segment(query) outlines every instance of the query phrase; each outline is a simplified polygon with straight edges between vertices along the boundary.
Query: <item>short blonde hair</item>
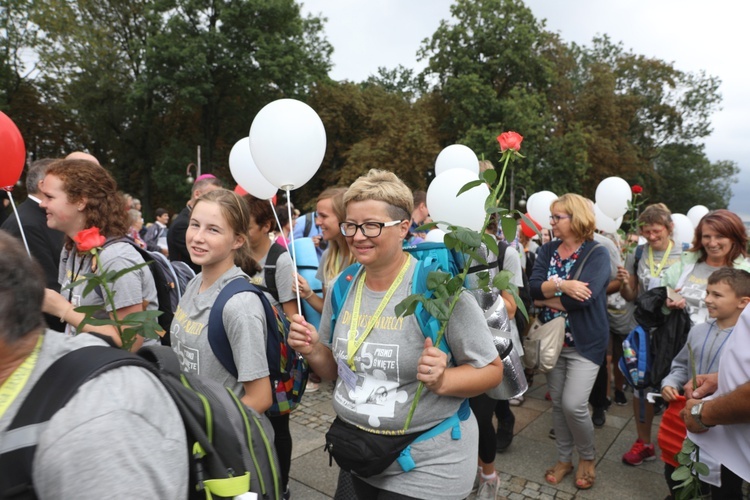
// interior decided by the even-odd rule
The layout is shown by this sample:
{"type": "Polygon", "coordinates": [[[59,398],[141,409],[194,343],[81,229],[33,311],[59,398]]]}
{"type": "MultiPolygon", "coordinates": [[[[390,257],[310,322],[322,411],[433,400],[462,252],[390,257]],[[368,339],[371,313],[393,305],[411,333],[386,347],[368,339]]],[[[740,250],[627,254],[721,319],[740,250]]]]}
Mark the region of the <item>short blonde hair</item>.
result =
{"type": "Polygon", "coordinates": [[[571,229],[578,239],[585,240],[592,240],[596,225],[595,216],[589,200],[579,195],[571,193],[568,193],[561,196],[549,206],[551,211],[556,208],[565,212],[571,216],[571,229]]]}
{"type": "Polygon", "coordinates": [[[387,212],[395,220],[410,220],[413,209],[413,194],[403,181],[393,173],[385,170],[371,169],[367,174],[359,177],[349,188],[344,195],[344,204],[348,205],[351,201],[364,201],[371,200],[382,201],[390,205],[387,212]]]}

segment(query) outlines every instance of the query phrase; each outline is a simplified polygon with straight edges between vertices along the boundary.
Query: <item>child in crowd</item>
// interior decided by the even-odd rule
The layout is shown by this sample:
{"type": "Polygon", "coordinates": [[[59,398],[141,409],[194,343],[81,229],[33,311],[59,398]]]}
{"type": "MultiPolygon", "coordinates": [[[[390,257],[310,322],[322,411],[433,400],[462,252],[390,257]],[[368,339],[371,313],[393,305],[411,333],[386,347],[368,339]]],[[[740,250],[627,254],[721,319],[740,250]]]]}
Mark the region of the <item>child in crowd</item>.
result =
{"type": "MultiPolygon", "coordinates": [[[[696,325],[690,330],[686,344],[672,363],[669,375],[662,381],[661,394],[666,402],[683,406],[685,401],[680,389],[695,375],[717,372],[722,349],[730,335],[742,312],[750,300],[750,273],[739,269],[724,267],[712,273],[708,278],[707,291],[705,302],[709,317],[707,322],[696,325]],[[695,364],[690,366],[689,345],[692,350],[695,364]]],[[[671,491],[679,482],[671,479],[672,473],[678,465],[674,456],[686,435],[686,429],[681,419],[671,419],[664,416],[659,433],[662,450],[662,459],[665,463],[665,477],[671,491]],[[671,448],[665,440],[666,434],[678,437],[668,440],[676,443],[678,448],[666,450],[664,448],[671,448]]]]}

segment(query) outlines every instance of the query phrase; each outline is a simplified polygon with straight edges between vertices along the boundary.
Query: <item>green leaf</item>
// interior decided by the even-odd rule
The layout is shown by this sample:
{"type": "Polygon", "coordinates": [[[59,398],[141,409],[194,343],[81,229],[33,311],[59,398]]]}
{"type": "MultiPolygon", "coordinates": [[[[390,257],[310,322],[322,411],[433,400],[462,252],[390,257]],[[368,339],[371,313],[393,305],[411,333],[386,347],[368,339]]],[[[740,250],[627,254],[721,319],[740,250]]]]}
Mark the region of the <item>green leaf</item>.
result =
{"type": "Polygon", "coordinates": [[[505,270],[501,270],[493,279],[493,287],[500,291],[503,291],[508,289],[512,275],[511,271],[505,270]]]}
{"type": "Polygon", "coordinates": [[[461,189],[457,192],[456,197],[469,190],[474,188],[475,187],[483,185],[485,182],[482,180],[475,180],[477,181],[472,181],[468,183],[461,187],[461,189]]]}
{"type": "Polygon", "coordinates": [[[513,295],[518,310],[520,310],[525,319],[528,321],[529,317],[528,318],[528,313],[522,300],[519,295],[517,286],[511,283],[509,285],[511,294],[513,295]]]}
{"type": "Polygon", "coordinates": [[[454,232],[447,232],[444,237],[444,241],[443,241],[447,249],[455,250],[459,244],[459,242],[454,232]]]}
{"type": "Polygon", "coordinates": [[[142,263],[114,272],[110,275],[110,271],[107,272],[108,282],[110,283],[114,282],[123,276],[129,273],[133,272],[150,264],[155,261],[150,261],[142,263]]]}
{"type": "Polygon", "coordinates": [[[708,476],[710,473],[710,471],[707,465],[701,462],[695,462],[694,467],[695,472],[700,475],[704,476],[708,476]]]}
{"type": "Polygon", "coordinates": [[[690,466],[688,465],[692,464],[692,459],[689,454],[679,453],[676,455],[677,461],[680,465],[690,466]]]}
{"type": "Polygon", "coordinates": [[[495,255],[498,255],[499,250],[496,238],[492,235],[487,233],[482,233],[482,241],[486,246],[489,252],[495,255]]]}
{"type": "Polygon", "coordinates": [[[158,317],[162,314],[162,311],[156,310],[147,310],[145,311],[140,311],[129,314],[126,318],[122,319],[123,323],[132,324],[136,324],[156,319],[158,317]]]}
{"type": "Polygon", "coordinates": [[[477,248],[481,246],[482,236],[477,232],[470,230],[466,228],[459,228],[452,233],[460,242],[472,248],[477,248]]]}
{"type": "Polygon", "coordinates": [[[517,223],[515,219],[511,217],[501,217],[500,220],[501,226],[505,240],[511,242],[515,239],[517,226],[517,223]]]}
{"type": "Polygon", "coordinates": [[[424,296],[420,294],[412,294],[407,297],[395,306],[395,312],[398,317],[407,316],[413,314],[418,304],[425,300],[424,296]]]}
{"type": "Polygon", "coordinates": [[[681,452],[689,455],[690,454],[695,450],[695,444],[688,438],[686,438],[683,443],[682,447],[681,452]]]}
{"type": "Polygon", "coordinates": [[[416,228],[416,232],[428,232],[433,229],[437,227],[437,222],[430,222],[423,224],[416,228]]]}
{"type": "Polygon", "coordinates": [[[449,273],[447,273],[440,271],[433,271],[428,273],[426,283],[428,290],[436,290],[440,285],[445,283],[451,277],[449,273]]]}
{"type": "Polygon", "coordinates": [[[450,316],[450,309],[448,305],[443,301],[433,300],[427,300],[423,304],[428,313],[434,317],[441,322],[447,322],[450,316]]]}
{"type": "Polygon", "coordinates": [[[489,213],[496,213],[500,215],[508,213],[509,211],[507,208],[495,206],[491,206],[493,207],[486,207],[486,212],[489,213]]]}
{"type": "Polygon", "coordinates": [[[481,179],[488,184],[493,185],[495,182],[497,178],[497,172],[493,169],[488,169],[481,173],[480,176],[481,179]]]}
{"type": "Polygon", "coordinates": [[[682,465],[674,470],[671,476],[672,480],[677,481],[683,481],[687,479],[691,476],[691,473],[687,466],[682,465]]]}
{"type": "Polygon", "coordinates": [[[446,290],[449,296],[452,296],[460,292],[464,287],[464,280],[462,275],[457,275],[448,280],[446,284],[446,290]]]}

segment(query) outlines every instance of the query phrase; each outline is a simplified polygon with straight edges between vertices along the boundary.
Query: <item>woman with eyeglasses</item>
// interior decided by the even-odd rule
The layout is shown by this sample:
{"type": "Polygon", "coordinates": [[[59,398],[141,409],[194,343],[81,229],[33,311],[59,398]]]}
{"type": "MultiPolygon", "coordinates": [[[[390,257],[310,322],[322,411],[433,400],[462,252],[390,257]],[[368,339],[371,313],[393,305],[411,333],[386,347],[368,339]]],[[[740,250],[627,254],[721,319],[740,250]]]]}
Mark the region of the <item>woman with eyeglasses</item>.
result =
{"type": "MultiPolygon", "coordinates": [[[[637,248],[627,256],[625,266],[618,269],[618,278],[621,282],[620,294],[626,301],[634,301],[642,294],[654,288],[664,285],[663,281],[666,271],[680,261],[681,249],[672,239],[674,226],[669,209],[662,203],[647,206],[638,218],[640,233],[646,240],[645,244],[637,248]]],[[[654,447],[651,441],[651,432],[654,413],[654,404],[645,401],[645,410],[642,420],[640,416],[640,401],[635,390],[632,404],[636,422],[637,438],[630,450],[621,457],[624,464],[635,466],[640,465],[645,461],[652,460],[656,457],[654,447]]],[[[625,396],[622,387],[616,387],[615,400],[624,400],[625,396]]],[[[622,357],[622,347],[620,342],[618,349],[613,346],[613,357],[622,357]]]]}
{"type": "MultiPolygon", "coordinates": [[[[414,498],[445,499],[465,498],[469,495],[476,473],[475,459],[478,445],[477,424],[465,400],[497,385],[502,380],[502,364],[493,345],[484,316],[476,300],[467,292],[463,292],[446,329],[446,340],[451,353],[450,357],[427,340],[413,315],[399,317],[394,307],[412,293],[412,281],[418,261],[401,248],[410,226],[413,199],[410,189],[390,171],[372,170],[354,182],[344,196],[346,215],[340,226],[351,252],[361,265],[357,270],[347,270],[337,279],[351,282],[331,333],[332,292],[326,296],[319,332],[298,314],[291,326],[290,345],[306,357],[313,369],[326,379],[336,380],[333,402],[337,417],[330,432],[346,429],[352,443],[380,443],[397,454],[408,445],[414,468],[409,469],[400,459],[380,466],[386,468],[368,477],[352,475],[357,498],[407,499],[414,498]],[[405,429],[406,418],[420,382],[425,386],[409,428],[405,429]],[[445,421],[450,425],[431,438],[409,443],[414,438],[445,421]]],[[[362,450],[359,459],[378,459],[377,453],[362,450]]],[[[335,444],[332,453],[340,463],[335,444]]]]}
{"type": "Polygon", "coordinates": [[[540,311],[538,317],[544,324],[561,315],[566,317],[563,348],[555,366],[546,376],[553,407],[553,420],[558,456],[557,464],[545,472],[545,482],[556,485],[573,471],[572,454],[574,447],[580,457],[574,485],[581,490],[591,488],[595,480],[595,463],[594,430],[588,407],[588,399],[606,352],[609,335],[606,289],[610,278],[609,254],[605,247],[593,241],[595,217],[587,199],[575,194],[565,194],[552,203],[550,220],[553,234],[557,239],[545,244],[540,248],[530,279],[531,295],[540,311]]]}

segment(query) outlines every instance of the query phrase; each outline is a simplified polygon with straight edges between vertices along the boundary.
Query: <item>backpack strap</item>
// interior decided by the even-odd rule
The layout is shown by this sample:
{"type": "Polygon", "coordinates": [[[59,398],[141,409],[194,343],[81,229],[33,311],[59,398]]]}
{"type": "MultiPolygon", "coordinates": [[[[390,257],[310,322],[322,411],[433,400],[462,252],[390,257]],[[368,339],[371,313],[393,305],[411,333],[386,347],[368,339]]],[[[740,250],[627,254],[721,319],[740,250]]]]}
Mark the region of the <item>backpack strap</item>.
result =
{"type": "Polygon", "coordinates": [[[498,245],[498,255],[496,260],[487,264],[478,264],[470,267],[467,274],[473,274],[482,271],[489,270],[496,267],[499,271],[503,269],[503,263],[506,251],[508,247],[508,243],[501,240],[497,241],[498,245]]]}
{"type": "Polygon", "coordinates": [[[285,248],[277,243],[273,242],[270,247],[266,257],[264,268],[264,279],[265,285],[263,286],[255,285],[260,289],[272,295],[276,302],[279,302],[279,295],[275,276],[277,267],[276,266],[279,257],[287,251],[285,248]]]}
{"type": "Polygon", "coordinates": [[[331,317],[331,325],[329,343],[333,341],[333,335],[336,321],[346,300],[350,288],[360,270],[361,266],[359,263],[354,263],[344,269],[335,281],[331,290],[331,304],[332,308],[331,317]]]}
{"type": "Polygon", "coordinates": [[[69,402],[83,384],[102,373],[118,367],[131,365],[144,367],[155,374],[155,369],[147,362],[130,353],[107,346],[88,346],[70,352],[55,361],[40,377],[25,399],[5,433],[0,450],[0,470],[2,470],[4,491],[0,491],[0,497],[7,498],[15,496],[34,498],[32,483],[32,467],[38,441],[53,416],[69,402]]]}
{"type": "Polygon", "coordinates": [[[311,231],[313,223],[313,212],[309,212],[305,214],[304,219],[305,226],[303,232],[303,237],[308,237],[311,231]]]}
{"type": "Polygon", "coordinates": [[[434,427],[422,433],[408,446],[401,452],[397,460],[403,471],[408,472],[417,466],[411,455],[411,446],[422,441],[433,438],[451,428],[451,436],[453,440],[460,440],[461,436],[460,423],[468,419],[471,414],[470,404],[468,399],[464,399],[461,404],[457,412],[434,427]]]}
{"type": "MultiPolygon", "coordinates": [[[[280,334],[276,322],[276,313],[262,291],[242,277],[232,280],[223,287],[213,305],[209,314],[208,329],[208,341],[213,353],[225,369],[237,379],[238,371],[234,359],[231,346],[223,322],[223,312],[227,302],[237,293],[251,292],[258,296],[264,309],[267,331],[266,355],[268,360],[280,360],[280,343],[270,339],[278,339],[280,334]]],[[[269,371],[272,377],[279,369],[278,363],[269,363],[269,371]]]]}
{"type": "Polygon", "coordinates": [[[646,245],[638,245],[635,250],[634,254],[635,262],[634,269],[635,267],[636,274],[638,271],[638,266],[639,262],[642,257],[644,250],[644,246],[646,245]]]}

